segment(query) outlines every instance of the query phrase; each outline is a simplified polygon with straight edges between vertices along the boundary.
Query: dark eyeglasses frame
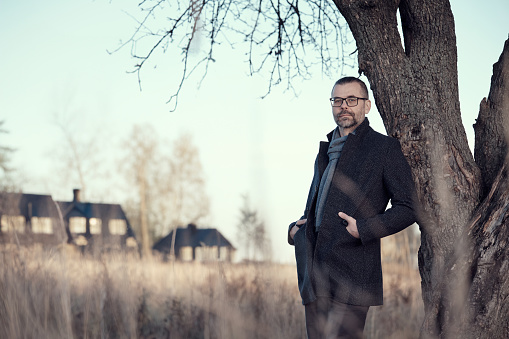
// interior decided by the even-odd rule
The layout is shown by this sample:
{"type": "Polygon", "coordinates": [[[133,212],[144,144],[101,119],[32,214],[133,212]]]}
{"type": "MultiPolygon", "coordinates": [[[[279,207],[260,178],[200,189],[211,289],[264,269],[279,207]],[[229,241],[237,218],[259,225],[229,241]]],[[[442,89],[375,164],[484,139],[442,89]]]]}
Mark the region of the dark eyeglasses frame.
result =
{"type": "Polygon", "coordinates": [[[343,102],[346,101],[346,105],[349,107],[354,107],[358,105],[358,100],[369,100],[368,98],[352,97],[344,98],[338,97],[334,97],[329,99],[331,103],[332,107],[338,107],[342,106],[343,102]],[[335,105],[334,101],[338,99],[341,99],[341,101],[338,106],[337,104],[335,105]],[[352,101],[351,104],[348,100],[351,99],[356,99],[354,104],[352,101]]]}

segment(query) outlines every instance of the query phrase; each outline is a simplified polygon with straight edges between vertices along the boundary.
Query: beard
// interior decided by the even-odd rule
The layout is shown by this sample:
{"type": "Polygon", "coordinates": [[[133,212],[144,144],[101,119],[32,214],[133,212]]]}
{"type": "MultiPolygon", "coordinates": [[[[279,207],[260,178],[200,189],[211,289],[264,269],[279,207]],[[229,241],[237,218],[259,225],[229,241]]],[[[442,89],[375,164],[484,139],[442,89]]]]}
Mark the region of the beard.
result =
{"type": "Polygon", "coordinates": [[[343,111],[342,111],[337,115],[335,116],[335,120],[337,125],[342,128],[350,128],[356,126],[358,123],[354,115],[343,111]],[[345,118],[345,115],[351,118],[352,119],[346,118],[345,118]]]}

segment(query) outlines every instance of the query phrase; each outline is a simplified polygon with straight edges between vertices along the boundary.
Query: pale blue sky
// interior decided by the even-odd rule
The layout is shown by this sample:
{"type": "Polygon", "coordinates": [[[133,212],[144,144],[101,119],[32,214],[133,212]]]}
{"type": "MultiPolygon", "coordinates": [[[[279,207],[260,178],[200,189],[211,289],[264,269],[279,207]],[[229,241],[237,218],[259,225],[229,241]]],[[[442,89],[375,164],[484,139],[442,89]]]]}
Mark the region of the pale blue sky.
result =
{"type": "MultiPolygon", "coordinates": [[[[258,99],[265,92],[267,84],[264,79],[247,77],[248,66],[242,63],[242,51],[221,50],[201,88],[197,88],[197,78],[192,78],[183,90],[177,111],[170,114],[166,101],[171,93],[170,79],[176,77],[168,66],[147,70],[143,78],[143,92],[139,91],[135,75],[125,74],[134,64],[127,49],[110,56],[106,51],[114,49],[120,39],[125,39],[136,25],[121,9],[134,12],[135,1],[126,8],[120,1],[58,0],[37,1],[0,0],[0,30],[2,75],[0,79],[0,117],[10,134],[1,136],[1,144],[16,148],[11,164],[23,175],[24,192],[52,194],[58,199],[71,199],[72,189],[79,183],[70,183],[68,187],[55,188],[57,154],[64,137],[52,121],[55,113],[66,114],[78,136],[94,135],[101,140],[103,159],[108,165],[109,171],[92,185],[95,191],[88,193],[92,199],[120,203],[125,195],[115,162],[120,156],[120,144],[135,123],[150,123],[162,138],[172,142],[181,132],[191,132],[199,149],[207,181],[207,190],[211,198],[212,210],[209,226],[216,226],[234,243],[242,193],[249,193],[253,203],[260,211],[272,236],[276,260],[291,261],[293,248],[286,244],[286,226],[301,215],[304,206],[318,144],[334,126],[327,99],[334,79],[322,77],[318,69],[313,80],[295,83],[299,93],[297,97],[278,88],[265,100],[258,99]]],[[[456,22],[460,95],[462,112],[469,141],[473,139],[473,124],[477,115],[481,99],[488,94],[493,63],[497,61],[509,32],[509,4],[508,0],[470,1],[451,0],[456,22]]],[[[375,110],[368,117],[376,130],[383,132],[383,126],[375,110]]]]}

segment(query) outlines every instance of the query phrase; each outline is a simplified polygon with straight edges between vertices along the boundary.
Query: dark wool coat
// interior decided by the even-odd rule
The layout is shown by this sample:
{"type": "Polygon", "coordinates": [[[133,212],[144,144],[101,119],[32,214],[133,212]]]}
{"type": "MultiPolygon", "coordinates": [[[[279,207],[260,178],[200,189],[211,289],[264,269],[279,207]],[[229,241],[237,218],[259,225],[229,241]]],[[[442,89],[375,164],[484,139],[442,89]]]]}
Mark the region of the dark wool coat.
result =
{"type": "MultiPolygon", "coordinates": [[[[320,149],[315,162],[314,176],[303,217],[307,219],[306,224],[302,225],[295,235],[293,240],[288,236],[289,243],[295,246],[299,288],[303,304],[313,302],[317,296],[328,297],[343,303],[366,306],[383,304],[382,275],[380,245],[380,238],[399,232],[416,221],[413,205],[415,190],[410,168],[396,139],[383,135],[373,130],[366,118],[353,134],[349,134],[336,167],[325,204],[323,217],[319,232],[315,232],[315,211],[320,180],[328,163],[327,149],[332,136],[332,131],[328,136],[329,142],[320,142],[320,149]],[[343,212],[356,219],[360,239],[352,237],[343,223],[337,212],[343,212]],[[392,208],[386,209],[390,199],[392,208]]],[[[291,223],[289,230],[296,224],[291,223]]]]}

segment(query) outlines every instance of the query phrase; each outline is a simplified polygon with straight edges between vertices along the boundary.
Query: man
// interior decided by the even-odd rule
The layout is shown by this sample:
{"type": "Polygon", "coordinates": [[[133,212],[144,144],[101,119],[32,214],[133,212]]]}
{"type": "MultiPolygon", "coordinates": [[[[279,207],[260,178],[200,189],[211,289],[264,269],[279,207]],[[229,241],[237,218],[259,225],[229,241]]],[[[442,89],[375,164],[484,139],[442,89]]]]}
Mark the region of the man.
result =
{"type": "Polygon", "coordinates": [[[398,140],[373,131],[365,117],[371,107],[366,84],[355,77],[344,77],[336,82],[332,90],[332,111],[337,127],[327,135],[329,142],[322,142],[314,166],[314,175],[303,216],[289,227],[288,242],[295,247],[299,289],[305,309],[308,338],[361,338],[369,306],[383,304],[380,238],[399,232],[416,221],[413,206],[415,190],[409,165],[403,155],[398,140]],[[389,200],[392,206],[386,210],[389,200]]]}

